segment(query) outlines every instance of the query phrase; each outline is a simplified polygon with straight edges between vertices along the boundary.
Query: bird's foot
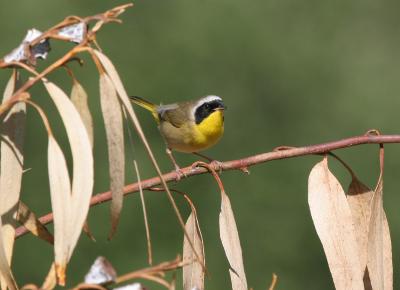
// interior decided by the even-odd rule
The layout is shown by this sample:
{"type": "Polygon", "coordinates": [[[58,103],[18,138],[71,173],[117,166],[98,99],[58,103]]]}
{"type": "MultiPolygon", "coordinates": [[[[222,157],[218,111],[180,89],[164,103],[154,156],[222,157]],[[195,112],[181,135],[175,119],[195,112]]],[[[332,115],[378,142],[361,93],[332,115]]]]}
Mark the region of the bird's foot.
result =
{"type": "Polygon", "coordinates": [[[179,166],[178,166],[175,167],[176,176],[175,180],[176,182],[180,181],[184,176],[186,179],[187,175],[179,166]]]}
{"type": "Polygon", "coordinates": [[[202,162],[203,161],[198,161],[194,162],[191,166],[191,170],[193,171],[200,167],[204,167],[211,171],[212,170],[221,174],[221,173],[223,169],[223,163],[217,160],[213,160],[208,163],[202,162]]]}
{"type": "Polygon", "coordinates": [[[222,173],[223,169],[223,163],[217,160],[212,160],[209,164],[214,170],[220,174],[222,173]]]}
{"type": "MultiPolygon", "coordinates": [[[[221,173],[223,169],[223,163],[217,160],[211,158],[205,155],[201,154],[197,152],[193,152],[193,154],[205,159],[209,162],[208,164],[212,169],[220,174],[222,174],[221,173]]],[[[196,167],[198,167],[198,164],[194,163],[192,166],[192,170],[193,169],[196,167]]]]}

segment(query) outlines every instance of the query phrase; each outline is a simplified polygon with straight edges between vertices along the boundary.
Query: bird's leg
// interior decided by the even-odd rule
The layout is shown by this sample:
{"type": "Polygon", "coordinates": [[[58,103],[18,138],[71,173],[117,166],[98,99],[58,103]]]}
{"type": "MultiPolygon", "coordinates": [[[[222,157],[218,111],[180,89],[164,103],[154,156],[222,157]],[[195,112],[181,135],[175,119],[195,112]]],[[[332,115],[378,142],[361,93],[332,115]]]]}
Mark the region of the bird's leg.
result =
{"type": "Polygon", "coordinates": [[[193,154],[198,156],[202,158],[208,160],[206,161],[211,162],[215,160],[211,158],[200,153],[196,152],[192,152],[193,154]]]}
{"type": "Polygon", "coordinates": [[[166,151],[166,152],[174,166],[176,171],[177,175],[176,181],[179,181],[184,175],[186,178],[186,175],[181,169],[177,163],[172,153],[171,149],[167,148],[166,151]]]}
{"type": "Polygon", "coordinates": [[[214,167],[214,170],[218,171],[220,173],[222,172],[223,166],[222,162],[216,160],[204,155],[197,152],[192,152],[193,154],[205,159],[209,162],[210,165],[214,167]]]}

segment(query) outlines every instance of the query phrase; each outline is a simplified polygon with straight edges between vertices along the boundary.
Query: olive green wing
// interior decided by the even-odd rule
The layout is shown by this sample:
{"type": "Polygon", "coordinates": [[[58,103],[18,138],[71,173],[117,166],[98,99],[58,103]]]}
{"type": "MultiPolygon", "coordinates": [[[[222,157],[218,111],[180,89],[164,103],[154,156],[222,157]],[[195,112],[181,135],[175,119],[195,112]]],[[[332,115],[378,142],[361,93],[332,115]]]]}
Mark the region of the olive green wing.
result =
{"type": "Polygon", "coordinates": [[[187,104],[183,103],[184,104],[180,103],[181,104],[161,105],[157,108],[157,109],[159,116],[159,117],[161,121],[165,121],[170,123],[175,127],[180,128],[184,123],[189,121],[190,119],[190,112],[189,112],[187,104]]]}

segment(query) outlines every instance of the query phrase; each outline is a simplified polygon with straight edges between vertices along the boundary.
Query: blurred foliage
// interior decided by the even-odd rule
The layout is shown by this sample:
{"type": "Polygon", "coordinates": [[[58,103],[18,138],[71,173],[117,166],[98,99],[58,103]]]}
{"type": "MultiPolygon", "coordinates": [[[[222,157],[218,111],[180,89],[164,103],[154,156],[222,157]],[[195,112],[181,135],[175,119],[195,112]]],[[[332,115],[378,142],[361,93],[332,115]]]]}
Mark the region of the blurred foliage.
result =
{"type": "MultiPolygon", "coordinates": [[[[105,53],[114,61],[129,92],[157,102],[167,103],[212,94],[222,95],[227,105],[225,135],[221,142],[206,153],[219,160],[228,160],[271,150],[278,145],[298,146],[329,141],[364,133],[374,127],[385,133],[398,133],[400,74],[399,39],[400,21],[398,15],[400,1],[335,1],[255,0],[251,1],[227,0],[135,0],[135,6],[122,16],[125,23],[108,25],[99,35],[98,40],[105,53]]],[[[238,172],[227,172],[222,175],[235,212],[242,244],[249,285],[255,289],[267,289],[274,271],[279,276],[278,289],[332,289],[333,285],[322,249],[312,224],[307,202],[307,179],[310,168],[320,157],[307,157],[277,161],[251,168],[250,177],[238,172]]],[[[146,266],[146,245],[142,214],[138,195],[126,197],[120,227],[114,240],[107,242],[106,237],[110,227],[108,203],[91,209],[88,221],[97,240],[95,244],[82,235],[69,267],[69,286],[79,283],[98,254],[107,256],[120,274],[146,266]]],[[[4,55],[19,44],[27,29],[34,27],[45,30],[68,15],[91,15],[126,2],[122,1],[36,0],[1,0],[0,5],[0,54],[4,55]]],[[[206,282],[207,289],[228,289],[230,285],[227,263],[219,240],[218,219],[220,200],[218,189],[211,176],[198,176],[172,186],[189,193],[197,206],[206,247],[206,259],[210,275],[206,282]]],[[[24,174],[22,200],[40,215],[50,211],[46,161],[46,135],[37,113],[29,109],[25,167],[33,169],[24,174]]],[[[164,193],[146,193],[155,262],[173,258],[182,251],[183,236],[164,193]]],[[[98,77],[94,65],[85,56],[86,65],[81,68],[73,62],[70,66],[88,91],[95,122],[95,154],[96,166],[95,193],[108,190],[106,147],[98,97],[98,77]]],[[[48,270],[53,253],[48,245],[30,236],[17,240],[13,269],[20,284],[31,282],[40,284],[48,270]]],[[[387,145],[385,174],[385,204],[392,233],[395,274],[399,265],[400,218],[397,213],[400,200],[398,174],[400,145],[387,145]]],[[[378,176],[378,145],[365,145],[336,152],[349,162],[364,182],[373,188],[378,176]]],[[[163,142],[150,115],[137,108],[139,116],[158,159],[165,172],[172,168],[166,155],[163,142]]],[[[40,85],[31,90],[33,98],[45,108],[61,143],[67,149],[65,136],[54,108],[40,85]]],[[[136,141],[134,152],[128,147],[128,182],[135,182],[132,160],[133,153],[138,160],[144,178],[155,174],[141,145],[136,141]]],[[[69,92],[71,84],[63,70],[49,77],[69,92]]],[[[330,164],[347,189],[349,179],[345,171],[332,160],[330,164]]],[[[53,50],[49,61],[54,60],[68,45],[53,43],[53,50]]],[[[182,165],[191,164],[197,157],[183,154],[175,154],[182,165]]],[[[0,72],[0,88],[4,87],[10,73],[0,72]]],[[[189,213],[186,204],[177,196],[183,214],[189,213]]]]}

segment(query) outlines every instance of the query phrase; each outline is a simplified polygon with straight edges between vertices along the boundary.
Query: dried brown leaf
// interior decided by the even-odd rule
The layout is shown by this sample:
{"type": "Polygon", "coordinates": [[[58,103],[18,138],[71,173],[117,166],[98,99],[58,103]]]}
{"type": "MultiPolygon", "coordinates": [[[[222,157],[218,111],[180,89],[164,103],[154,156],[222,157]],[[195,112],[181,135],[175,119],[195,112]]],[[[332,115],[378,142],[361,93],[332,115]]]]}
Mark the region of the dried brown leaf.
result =
{"type": "Polygon", "coordinates": [[[134,283],[128,284],[120,287],[112,288],[115,290],[145,290],[148,288],[143,287],[142,284],[136,282],[134,283]]]}
{"type": "Polygon", "coordinates": [[[83,231],[91,241],[96,242],[96,240],[89,226],[88,220],[86,220],[83,227],[83,231]]]}
{"type": "Polygon", "coordinates": [[[12,290],[17,290],[18,288],[10,268],[5,251],[4,240],[1,228],[2,224],[1,215],[0,217],[0,272],[8,288],[12,290]]]}
{"type": "Polygon", "coordinates": [[[161,180],[162,185],[165,189],[170,202],[173,207],[174,211],[183,230],[186,237],[188,237],[187,233],[185,229],[185,224],[170,190],[163,176],[159,166],[149,145],[141,127],[138,119],[130,103],[130,101],[117,71],[112,63],[107,56],[97,50],[93,50],[96,56],[103,66],[112,81],[117,92],[120,98],[121,103],[128,114],[131,120],[134,125],[137,132],[144,145],[149,156],[161,180]]]}
{"type": "Polygon", "coordinates": [[[203,290],[204,288],[204,274],[203,265],[205,264],[204,251],[204,246],[202,237],[199,226],[197,217],[196,213],[193,209],[187,220],[185,227],[188,234],[194,246],[196,252],[200,254],[201,263],[197,262],[196,256],[191,247],[186,237],[184,237],[183,250],[183,262],[189,262],[190,264],[183,266],[183,290],[190,290],[194,289],[203,290]]]}
{"type": "MultiPolygon", "coordinates": [[[[65,273],[65,267],[70,258],[78,240],[88,213],[93,187],[93,156],[88,134],[86,129],[78,112],[70,100],[62,90],[52,83],[45,81],[44,84],[56,106],[59,112],[65,127],[70,144],[73,160],[73,173],[72,186],[68,198],[63,196],[61,199],[65,202],[61,211],[62,214],[57,217],[62,219],[58,223],[58,229],[55,222],[55,239],[56,261],[56,271],[60,282],[65,273]]],[[[60,210],[59,205],[53,205],[53,200],[60,203],[60,198],[52,198],[53,213],[60,210]]],[[[61,149],[57,146],[59,150],[58,154],[59,161],[65,157],[60,155],[61,149]]],[[[53,154],[58,150],[54,149],[56,146],[52,144],[53,154]]],[[[50,144],[55,142],[50,142],[52,138],[48,138],[50,144]]],[[[51,196],[57,195],[56,192],[51,196]]],[[[54,220],[57,218],[55,214],[54,220]]]]}
{"type": "Polygon", "coordinates": [[[272,280],[270,285],[268,289],[269,290],[274,290],[277,284],[278,280],[278,276],[274,273],[272,275],[272,280]]]}
{"type": "Polygon", "coordinates": [[[363,289],[363,270],[360,265],[360,261],[359,256],[353,253],[358,253],[358,248],[354,231],[351,212],[350,208],[347,202],[345,194],[340,184],[333,174],[329,171],[326,156],[324,160],[316,164],[311,171],[308,182],[308,200],[312,218],[318,235],[323,246],[331,273],[336,289],[363,289]]]}
{"type": "Polygon", "coordinates": [[[367,261],[368,230],[371,212],[371,202],[374,192],[365,185],[358,180],[354,175],[348,190],[347,196],[347,200],[351,210],[353,221],[356,239],[358,246],[359,251],[360,263],[362,269],[366,269],[367,261]]]}
{"type": "Polygon", "coordinates": [[[61,284],[65,284],[65,271],[70,255],[70,251],[69,244],[71,243],[69,235],[70,235],[72,224],[71,212],[70,207],[72,206],[71,201],[71,188],[68,170],[64,155],[61,149],[53,136],[49,136],[48,151],[48,165],[50,188],[51,198],[54,220],[55,243],[54,247],[56,268],[57,276],[61,284]]]}
{"type": "Polygon", "coordinates": [[[367,266],[368,268],[370,281],[373,289],[378,289],[389,290],[393,289],[393,273],[392,250],[389,227],[383,206],[383,179],[381,175],[371,203],[371,214],[368,237],[368,261],[367,266]]]}
{"type": "Polygon", "coordinates": [[[52,290],[56,287],[57,283],[57,278],[55,269],[55,265],[53,262],[45,279],[45,280],[40,288],[42,290],[52,290]]]}
{"type": "Polygon", "coordinates": [[[108,149],[110,184],[112,194],[111,211],[111,230],[108,238],[111,239],[115,233],[118,223],[123,204],[123,189],[125,181],[125,169],[124,146],[124,140],[122,112],[118,96],[112,81],[107,74],[104,73],[100,75],[100,95],[101,105],[105,126],[107,139],[108,149]]]}
{"type": "Polygon", "coordinates": [[[25,285],[21,288],[19,289],[24,290],[40,290],[40,289],[37,285],[33,284],[27,284],[25,285]]]}
{"type": "Polygon", "coordinates": [[[368,238],[369,224],[371,212],[371,203],[374,192],[365,185],[358,180],[354,174],[353,174],[351,183],[348,190],[347,196],[347,200],[351,210],[353,221],[356,239],[358,246],[361,270],[362,268],[364,272],[364,285],[366,290],[372,288],[367,268],[368,246],[368,238]]]}
{"type": "Polygon", "coordinates": [[[247,283],[244,268],[242,254],[238,232],[234,216],[229,198],[223,190],[221,193],[221,211],[219,217],[220,237],[228,260],[230,265],[229,271],[233,290],[248,290],[247,283]]]}
{"type": "Polygon", "coordinates": [[[54,242],[54,238],[53,236],[47,229],[37,218],[35,214],[29,209],[27,205],[20,201],[19,203],[17,217],[16,216],[17,221],[27,229],[34,235],[51,244],[55,243],[54,242]]]}
{"type": "Polygon", "coordinates": [[[94,138],[93,131],[93,121],[88,104],[88,97],[86,92],[80,83],[75,79],[73,81],[73,86],[71,92],[71,100],[75,106],[81,117],[86,129],[88,133],[89,139],[92,146],[93,147],[94,138]]]}
{"type": "MultiPolygon", "coordinates": [[[[26,109],[25,103],[16,103],[9,111],[5,117],[1,122],[2,132],[1,145],[0,186],[0,212],[3,222],[2,229],[4,249],[9,265],[11,264],[15,235],[15,229],[17,225],[14,218],[18,207],[18,202],[20,194],[23,171],[23,144],[25,131],[26,109]]],[[[8,100],[19,85],[17,73],[15,70],[7,84],[3,97],[3,103],[8,100]]],[[[6,288],[5,280],[1,277],[1,288],[4,289],[6,288]]]]}

